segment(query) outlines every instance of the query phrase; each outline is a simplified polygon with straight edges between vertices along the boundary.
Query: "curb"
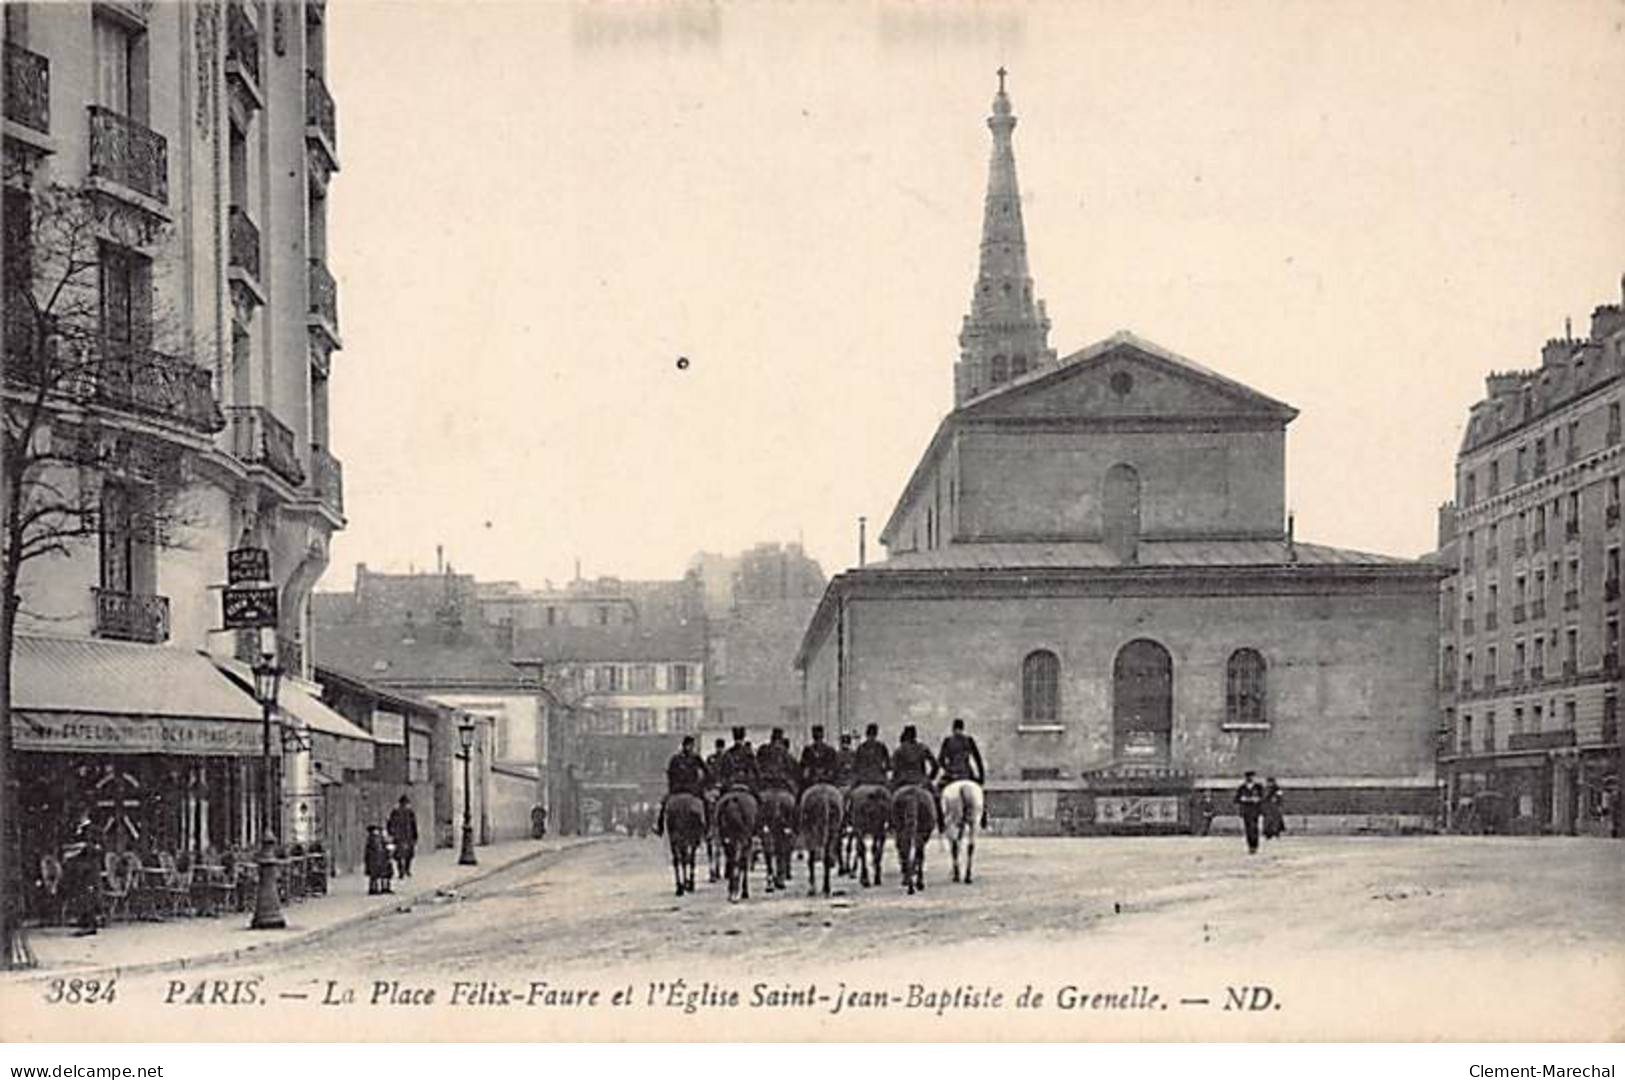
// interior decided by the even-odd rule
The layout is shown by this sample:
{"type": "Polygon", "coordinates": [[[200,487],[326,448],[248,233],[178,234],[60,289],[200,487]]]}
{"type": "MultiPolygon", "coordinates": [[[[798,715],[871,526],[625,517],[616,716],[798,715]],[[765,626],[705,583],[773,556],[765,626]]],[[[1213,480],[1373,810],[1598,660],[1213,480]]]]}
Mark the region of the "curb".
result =
{"type": "Polygon", "coordinates": [[[193,956],[172,958],[127,965],[114,964],[97,967],[66,967],[15,973],[15,983],[22,984],[63,977],[132,976],[218,964],[248,957],[261,958],[324,939],[344,930],[397,913],[402,902],[413,906],[434,896],[443,889],[463,889],[519,866],[568,853],[618,838],[617,834],[602,834],[583,838],[564,847],[526,852],[500,863],[481,867],[470,875],[410,894],[401,894],[393,906],[380,905],[356,913],[324,926],[278,938],[268,938],[253,944],[193,956]]]}

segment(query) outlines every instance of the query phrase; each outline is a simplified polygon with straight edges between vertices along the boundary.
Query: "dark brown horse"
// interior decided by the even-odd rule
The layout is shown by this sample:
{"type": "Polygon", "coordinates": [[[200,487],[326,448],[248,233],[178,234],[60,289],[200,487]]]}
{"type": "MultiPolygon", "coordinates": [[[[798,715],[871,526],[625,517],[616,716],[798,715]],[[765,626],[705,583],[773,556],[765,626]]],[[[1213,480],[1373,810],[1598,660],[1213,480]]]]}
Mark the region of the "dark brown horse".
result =
{"type": "Polygon", "coordinates": [[[758,807],[756,798],[748,790],[735,788],[725,792],[719,800],[716,810],[717,829],[724,853],[730,901],[749,899],[749,874],[757,829],[758,807]]]}
{"type": "Polygon", "coordinates": [[[885,786],[873,784],[862,784],[853,788],[850,798],[849,812],[856,835],[857,857],[861,884],[865,887],[871,885],[869,867],[872,859],[875,885],[880,884],[882,879],[882,859],[886,833],[891,816],[892,796],[885,786]]]}
{"type": "Polygon", "coordinates": [[[705,807],[699,796],[681,792],[669,796],[666,807],[666,827],[676,885],[676,896],[694,892],[696,852],[705,833],[705,807]]]}
{"type": "Polygon", "coordinates": [[[714,788],[708,788],[704,796],[708,819],[708,824],[704,838],[708,863],[708,882],[714,883],[722,880],[722,847],[718,833],[717,822],[717,806],[720,796],[720,791],[714,788]]]}
{"type": "Polygon", "coordinates": [[[928,790],[916,785],[908,785],[894,793],[892,799],[892,823],[904,885],[910,895],[924,888],[923,868],[926,844],[934,828],[936,811],[934,798],[928,790]]]}
{"type": "Polygon", "coordinates": [[[835,786],[827,783],[818,783],[810,786],[802,794],[799,807],[800,829],[808,856],[809,896],[815,895],[818,865],[821,858],[823,868],[823,896],[830,896],[830,869],[836,861],[843,831],[843,796],[835,786]]]}
{"type": "Polygon", "coordinates": [[[796,827],[796,797],[791,791],[780,787],[767,787],[760,791],[758,798],[759,820],[764,842],[763,849],[766,865],[768,890],[772,891],[785,888],[791,876],[791,859],[796,827]]]}

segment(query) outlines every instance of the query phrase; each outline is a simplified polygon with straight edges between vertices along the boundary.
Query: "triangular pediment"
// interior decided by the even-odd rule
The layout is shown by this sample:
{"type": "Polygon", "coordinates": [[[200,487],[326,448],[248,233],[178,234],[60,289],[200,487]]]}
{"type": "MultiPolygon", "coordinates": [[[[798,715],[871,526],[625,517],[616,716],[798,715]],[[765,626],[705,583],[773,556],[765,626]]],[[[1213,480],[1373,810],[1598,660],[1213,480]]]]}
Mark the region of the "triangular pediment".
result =
{"type": "Polygon", "coordinates": [[[1293,408],[1162,347],[1124,331],[1062,359],[1056,366],[1037,372],[963,404],[957,414],[970,419],[1201,419],[1205,418],[1272,419],[1284,424],[1297,415],[1293,408]]]}

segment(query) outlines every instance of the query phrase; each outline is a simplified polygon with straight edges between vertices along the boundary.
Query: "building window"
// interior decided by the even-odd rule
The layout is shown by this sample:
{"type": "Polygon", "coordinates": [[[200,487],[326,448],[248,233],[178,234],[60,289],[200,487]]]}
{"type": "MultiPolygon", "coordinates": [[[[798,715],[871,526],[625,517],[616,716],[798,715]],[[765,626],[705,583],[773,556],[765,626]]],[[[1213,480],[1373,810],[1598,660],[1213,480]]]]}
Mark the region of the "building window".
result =
{"type": "Polygon", "coordinates": [[[651,665],[642,664],[631,666],[630,671],[629,688],[634,691],[651,691],[655,689],[655,668],[651,665]]]}
{"type": "Polygon", "coordinates": [[[93,23],[96,70],[96,104],[121,115],[144,123],[147,119],[146,66],[145,34],[116,19],[97,15],[93,23]]]}
{"type": "Polygon", "coordinates": [[[629,710],[630,733],[637,735],[655,734],[655,709],[646,707],[636,707],[629,710]]]}
{"type": "MultiPolygon", "coordinates": [[[[1028,372],[1028,363],[1027,359],[1024,355],[1018,354],[1012,358],[1011,374],[1013,378],[1019,378],[1028,372]]],[[[1613,408],[1617,419],[1618,406],[1616,404],[1613,408]]]]}
{"type": "Polygon", "coordinates": [[[599,606],[596,610],[598,625],[603,626],[607,626],[609,622],[610,609],[606,606],[599,606]]]}
{"type": "Polygon", "coordinates": [[[620,670],[617,665],[603,665],[597,669],[596,689],[602,691],[619,691],[621,687],[620,670]]]}
{"type": "Polygon", "coordinates": [[[1495,714],[1493,710],[1488,710],[1484,716],[1483,747],[1485,751],[1493,751],[1495,747],[1495,739],[1496,731],[1495,714]]]}
{"type": "Polygon", "coordinates": [[[99,299],[100,335],[115,356],[125,354],[129,346],[143,342],[151,335],[151,263],[128,249],[104,242],[99,249],[99,299]]]}
{"type": "Polygon", "coordinates": [[[691,689],[691,672],[688,664],[671,664],[669,671],[669,688],[674,691],[687,691],[691,689]]]}
{"type": "Polygon", "coordinates": [[[1532,706],[1531,713],[1532,722],[1530,730],[1533,733],[1539,733],[1543,724],[1543,706],[1537,703],[1532,706]]]}
{"type": "Polygon", "coordinates": [[[1488,494],[1492,497],[1498,494],[1500,485],[1499,480],[1499,462],[1493,460],[1489,463],[1488,482],[1488,494]]]}
{"type": "Polygon", "coordinates": [[[1565,728],[1569,730],[1575,729],[1577,721],[1577,705],[1575,699],[1566,699],[1564,706],[1564,718],[1565,728]]]}
{"type": "Polygon", "coordinates": [[[1264,697],[1265,689],[1265,663],[1262,655],[1252,649],[1239,649],[1230,656],[1227,667],[1226,722],[1233,725],[1260,725],[1265,723],[1264,697]]]}
{"type": "Polygon", "coordinates": [[[694,724],[693,709],[689,707],[675,707],[668,710],[668,715],[671,733],[687,733],[694,731],[694,724]]]}
{"type": "Polygon", "coordinates": [[[990,374],[990,382],[995,385],[1000,384],[1008,380],[1009,375],[1006,357],[1001,354],[993,357],[991,361],[990,374]]]}
{"type": "Polygon", "coordinates": [[[1537,477],[1544,475],[1546,468],[1546,444],[1544,439],[1538,439],[1534,444],[1534,459],[1533,474],[1537,477]]]}
{"type": "Polygon", "coordinates": [[[1468,754],[1472,752],[1473,719],[1470,714],[1463,714],[1461,719],[1459,747],[1462,754],[1468,754]]]}
{"type": "Polygon", "coordinates": [[[1523,734],[1523,727],[1524,709],[1521,707],[1515,707],[1513,711],[1513,720],[1511,734],[1517,736],[1523,734]]]}
{"type": "Polygon", "coordinates": [[[546,625],[551,627],[557,625],[557,609],[551,605],[546,608],[546,625]]]}
{"type": "Polygon", "coordinates": [[[1027,655],[1022,664],[1022,720],[1025,725],[1052,725],[1059,722],[1058,697],[1059,661],[1055,653],[1045,650],[1038,650],[1027,655]]]}
{"type": "Polygon", "coordinates": [[[1476,475],[1469,470],[1465,478],[1463,502],[1463,506],[1473,506],[1476,502],[1476,475]]]}

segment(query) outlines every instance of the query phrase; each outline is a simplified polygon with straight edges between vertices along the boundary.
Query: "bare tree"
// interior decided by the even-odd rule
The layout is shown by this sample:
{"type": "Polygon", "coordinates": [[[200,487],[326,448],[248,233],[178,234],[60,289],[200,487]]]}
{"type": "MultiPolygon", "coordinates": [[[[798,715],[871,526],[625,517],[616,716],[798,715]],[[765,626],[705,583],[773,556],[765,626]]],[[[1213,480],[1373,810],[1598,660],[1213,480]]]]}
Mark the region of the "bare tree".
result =
{"type": "MultiPolygon", "coordinates": [[[[22,571],[35,561],[69,557],[111,534],[128,550],[181,545],[195,519],[187,504],[183,447],[153,432],[153,424],[181,427],[194,440],[224,428],[209,369],[156,347],[159,336],[189,344],[189,333],[159,335],[167,323],[153,308],[153,262],[146,253],[162,250],[166,233],[149,218],[91,190],[46,184],[31,190],[7,186],[4,220],[3,441],[0,445],[0,567],[4,583],[0,601],[0,967],[28,962],[16,934],[22,899],[18,780],[12,736],[12,665],[18,617],[26,610],[22,571]]],[[[98,595],[99,615],[125,620],[130,636],[159,640],[168,627],[146,624],[167,618],[164,611],[131,606],[126,588],[122,609],[117,591],[98,595]]],[[[103,546],[103,566],[119,565],[103,546]]]]}

